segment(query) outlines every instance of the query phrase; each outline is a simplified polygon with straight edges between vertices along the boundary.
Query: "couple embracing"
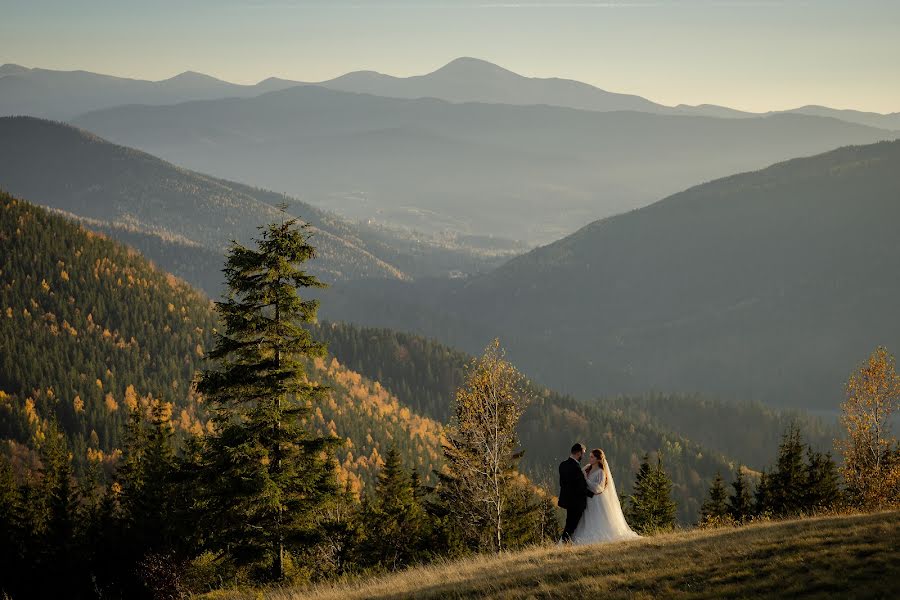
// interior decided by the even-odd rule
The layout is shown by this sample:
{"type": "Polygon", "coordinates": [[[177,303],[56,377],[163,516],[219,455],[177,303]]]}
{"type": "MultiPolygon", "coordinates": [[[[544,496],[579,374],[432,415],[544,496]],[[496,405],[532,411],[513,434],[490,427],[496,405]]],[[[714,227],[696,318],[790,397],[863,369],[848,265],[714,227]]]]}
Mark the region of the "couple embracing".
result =
{"type": "Polygon", "coordinates": [[[583,444],[577,443],[571,448],[570,457],[559,465],[560,489],[558,505],[566,510],[567,516],[561,543],[585,544],[620,540],[640,537],[630,529],[625,519],[604,452],[599,448],[592,450],[589,456],[589,464],[582,470],[581,463],[585,450],[583,444]]]}

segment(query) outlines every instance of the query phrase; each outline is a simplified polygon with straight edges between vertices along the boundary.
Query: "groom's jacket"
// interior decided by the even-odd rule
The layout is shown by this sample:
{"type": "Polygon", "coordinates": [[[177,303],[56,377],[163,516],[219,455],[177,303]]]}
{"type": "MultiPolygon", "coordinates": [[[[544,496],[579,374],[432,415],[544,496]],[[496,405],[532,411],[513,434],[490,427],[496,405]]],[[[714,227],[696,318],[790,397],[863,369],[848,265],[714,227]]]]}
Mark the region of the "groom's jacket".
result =
{"type": "Polygon", "coordinates": [[[558,501],[558,505],[562,508],[569,510],[574,509],[579,510],[584,510],[586,506],[588,497],[594,496],[594,493],[589,490],[587,482],[579,464],[576,460],[570,458],[559,465],[560,487],[560,492],[558,501]]]}

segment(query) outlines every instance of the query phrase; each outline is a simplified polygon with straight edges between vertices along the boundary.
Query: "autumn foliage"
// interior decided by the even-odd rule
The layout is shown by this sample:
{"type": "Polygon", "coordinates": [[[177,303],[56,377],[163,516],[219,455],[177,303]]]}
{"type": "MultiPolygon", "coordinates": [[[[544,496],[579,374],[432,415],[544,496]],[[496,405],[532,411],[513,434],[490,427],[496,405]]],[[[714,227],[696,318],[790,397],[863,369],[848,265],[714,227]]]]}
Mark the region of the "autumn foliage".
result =
{"type": "Polygon", "coordinates": [[[897,410],[900,399],[900,378],[896,371],[894,357],[883,347],[879,347],[859,369],[850,376],[847,385],[847,398],[843,404],[841,421],[846,430],[846,438],[837,441],[844,460],[842,472],[851,500],[861,506],[870,508],[897,504],[900,500],[900,446],[891,429],[892,414],[897,410]]]}

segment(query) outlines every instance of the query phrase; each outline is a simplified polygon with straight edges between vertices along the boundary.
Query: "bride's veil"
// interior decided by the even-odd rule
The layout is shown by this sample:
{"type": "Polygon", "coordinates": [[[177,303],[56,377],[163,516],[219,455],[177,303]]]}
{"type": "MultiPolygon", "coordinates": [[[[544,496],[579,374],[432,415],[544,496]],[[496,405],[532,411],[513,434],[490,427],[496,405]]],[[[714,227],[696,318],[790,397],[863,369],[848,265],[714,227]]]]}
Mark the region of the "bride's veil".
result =
{"type": "Polygon", "coordinates": [[[630,528],[625,519],[612,475],[604,455],[603,460],[603,465],[604,475],[607,481],[604,492],[599,496],[604,507],[611,533],[618,537],[632,537],[637,535],[630,528]]]}

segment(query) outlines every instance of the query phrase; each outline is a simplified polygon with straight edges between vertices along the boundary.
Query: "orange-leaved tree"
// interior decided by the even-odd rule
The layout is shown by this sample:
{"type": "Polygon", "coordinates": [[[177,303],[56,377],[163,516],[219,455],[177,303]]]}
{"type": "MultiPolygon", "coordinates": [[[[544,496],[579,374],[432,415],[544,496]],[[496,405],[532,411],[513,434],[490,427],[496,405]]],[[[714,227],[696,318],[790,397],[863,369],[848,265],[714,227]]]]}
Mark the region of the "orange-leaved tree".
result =
{"type": "Polygon", "coordinates": [[[850,376],[847,385],[847,399],[842,405],[841,423],[846,429],[846,439],[837,440],[837,445],[843,456],[844,461],[842,472],[851,500],[863,508],[874,508],[897,503],[900,499],[900,448],[891,428],[892,413],[896,410],[900,399],[900,378],[896,371],[894,357],[883,347],[878,347],[860,368],[850,376]]]}

